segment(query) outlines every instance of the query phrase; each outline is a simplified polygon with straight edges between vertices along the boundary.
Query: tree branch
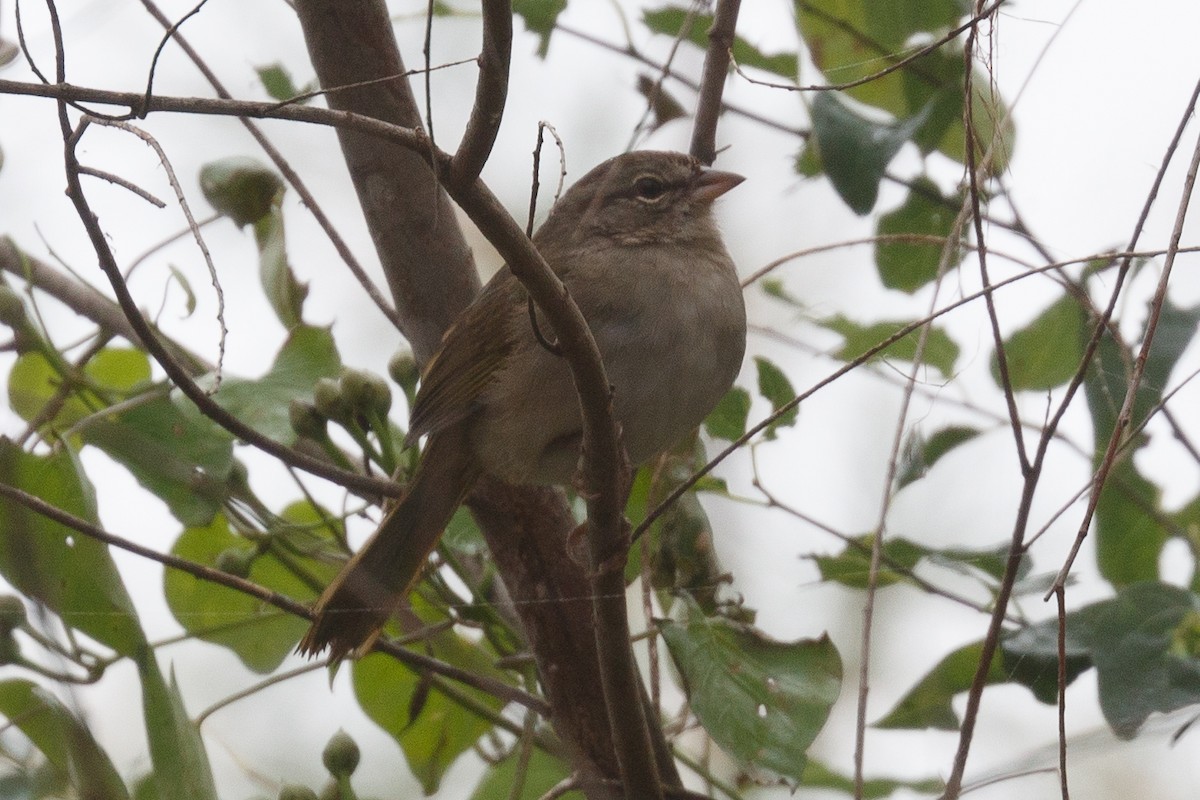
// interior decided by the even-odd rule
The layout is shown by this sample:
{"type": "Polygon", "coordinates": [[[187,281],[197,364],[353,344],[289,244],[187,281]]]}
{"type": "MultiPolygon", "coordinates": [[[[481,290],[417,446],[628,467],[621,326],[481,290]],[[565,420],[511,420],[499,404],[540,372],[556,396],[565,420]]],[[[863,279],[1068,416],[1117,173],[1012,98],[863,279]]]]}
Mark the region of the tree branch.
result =
{"type": "Polygon", "coordinates": [[[740,0],[718,0],[712,27],[708,33],[709,41],[702,73],[699,96],[690,149],[691,154],[704,163],[711,165],[716,157],[715,135],[718,118],[722,108],[722,97],[730,60],[730,49],[733,45],[737,20],[740,8],[740,0]]]}
{"type": "Polygon", "coordinates": [[[474,105],[461,141],[450,165],[451,180],[459,184],[471,181],[478,177],[491,151],[502,120],[507,93],[512,41],[512,9],[509,0],[484,0],[482,4],[483,24],[483,37],[474,105]]]}

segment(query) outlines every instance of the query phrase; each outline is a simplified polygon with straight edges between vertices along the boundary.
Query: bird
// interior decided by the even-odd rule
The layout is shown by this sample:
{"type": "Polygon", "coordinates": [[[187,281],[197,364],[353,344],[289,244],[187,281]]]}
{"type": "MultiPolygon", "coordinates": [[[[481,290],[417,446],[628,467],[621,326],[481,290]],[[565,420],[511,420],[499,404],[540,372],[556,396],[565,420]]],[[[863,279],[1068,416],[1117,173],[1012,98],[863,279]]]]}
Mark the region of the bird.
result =
{"type": "MultiPolygon", "coordinates": [[[[740,370],[745,350],[746,316],[740,281],[712,214],[713,201],[745,180],[740,175],[707,167],[689,155],[667,151],[630,151],[599,164],[567,189],[531,240],[578,306],[594,338],[611,385],[613,410],[631,463],[637,465],[663,453],[696,429],[731,387],[740,370]]],[[[482,474],[513,484],[566,485],[578,470],[582,432],[580,404],[568,365],[548,340],[553,330],[531,305],[525,289],[508,268],[503,266],[447,331],[424,370],[410,413],[409,443],[426,440],[418,463],[402,496],[361,549],[351,557],[315,603],[313,622],[297,649],[310,657],[328,648],[334,661],[368,650],[420,576],[446,524],[482,474]]]]}

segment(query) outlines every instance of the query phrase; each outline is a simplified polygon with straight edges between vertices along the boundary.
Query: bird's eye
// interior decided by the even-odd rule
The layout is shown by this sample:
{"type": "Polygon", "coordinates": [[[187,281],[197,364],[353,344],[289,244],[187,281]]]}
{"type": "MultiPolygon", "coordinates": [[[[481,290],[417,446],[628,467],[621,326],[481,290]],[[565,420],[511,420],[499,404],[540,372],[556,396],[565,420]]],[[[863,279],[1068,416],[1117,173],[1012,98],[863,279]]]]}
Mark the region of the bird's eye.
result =
{"type": "Polygon", "coordinates": [[[634,188],[638,198],[650,202],[656,201],[662,197],[665,193],[667,188],[665,183],[660,178],[650,175],[640,176],[635,182],[634,188]]]}

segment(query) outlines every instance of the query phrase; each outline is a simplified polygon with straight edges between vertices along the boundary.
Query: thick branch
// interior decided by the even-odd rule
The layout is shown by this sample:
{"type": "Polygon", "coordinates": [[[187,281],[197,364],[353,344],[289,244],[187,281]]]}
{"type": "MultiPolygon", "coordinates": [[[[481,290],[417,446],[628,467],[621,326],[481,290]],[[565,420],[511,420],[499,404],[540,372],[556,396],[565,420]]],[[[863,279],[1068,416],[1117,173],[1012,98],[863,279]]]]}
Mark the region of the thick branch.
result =
{"type": "MultiPolygon", "coordinates": [[[[421,153],[347,129],[338,129],[342,151],[397,308],[403,331],[419,363],[424,363],[439,346],[443,332],[480,289],[471,253],[455,220],[453,208],[421,153]]],[[[421,130],[420,112],[405,77],[365,85],[361,83],[404,74],[386,5],[375,0],[300,0],[295,6],[315,70],[332,109],[351,111],[415,131],[421,130]]]]}

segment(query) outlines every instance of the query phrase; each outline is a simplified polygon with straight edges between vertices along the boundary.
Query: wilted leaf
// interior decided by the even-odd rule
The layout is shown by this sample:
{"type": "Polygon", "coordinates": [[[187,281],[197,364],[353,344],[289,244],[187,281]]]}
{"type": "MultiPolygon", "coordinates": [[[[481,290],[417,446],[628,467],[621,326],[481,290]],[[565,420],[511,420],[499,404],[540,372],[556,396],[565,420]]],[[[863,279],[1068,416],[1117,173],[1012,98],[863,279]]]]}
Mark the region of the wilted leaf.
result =
{"type": "Polygon", "coordinates": [[[897,490],[924,477],[939,459],[955,448],[975,438],[982,432],[978,429],[968,426],[949,426],[936,432],[927,439],[915,432],[907,441],[896,479],[897,490]]]}

